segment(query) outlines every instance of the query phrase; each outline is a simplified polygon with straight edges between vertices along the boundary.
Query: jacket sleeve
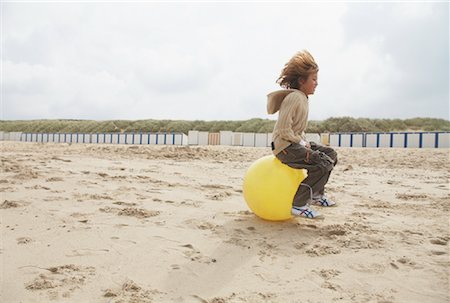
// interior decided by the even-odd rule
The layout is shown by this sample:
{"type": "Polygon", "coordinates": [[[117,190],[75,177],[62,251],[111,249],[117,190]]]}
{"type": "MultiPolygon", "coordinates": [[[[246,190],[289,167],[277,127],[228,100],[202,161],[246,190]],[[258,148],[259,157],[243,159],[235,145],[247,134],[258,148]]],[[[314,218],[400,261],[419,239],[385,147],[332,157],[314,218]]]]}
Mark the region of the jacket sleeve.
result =
{"type": "Polygon", "coordinates": [[[302,131],[301,136],[300,134],[301,139],[305,141],[305,142],[309,142],[308,141],[306,137],[306,135],[304,131],[302,131]]]}
{"type": "Polygon", "coordinates": [[[301,139],[300,135],[295,134],[292,128],[293,118],[301,108],[300,109],[300,104],[297,99],[296,94],[291,93],[284,99],[282,104],[280,108],[278,120],[278,133],[281,138],[287,141],[295,143],[299,143],[301,139]]]}

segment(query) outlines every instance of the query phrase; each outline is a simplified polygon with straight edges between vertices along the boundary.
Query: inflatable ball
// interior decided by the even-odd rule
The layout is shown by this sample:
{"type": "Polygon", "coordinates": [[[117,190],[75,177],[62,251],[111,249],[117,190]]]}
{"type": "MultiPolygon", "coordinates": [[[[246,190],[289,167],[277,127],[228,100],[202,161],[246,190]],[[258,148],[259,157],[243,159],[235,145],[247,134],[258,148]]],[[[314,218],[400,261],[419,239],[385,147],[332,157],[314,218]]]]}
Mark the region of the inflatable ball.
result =
{"type": "Polygon", "coordinates": [[[266,220],[275,221],[287,220],[292,217],[291,212],[293,198],[300,184],[307,177],[307,171],[302,169],[294,169],[283,163],[274,156],[270,155],[261,158],[256,161],[250,166],[245,175],[243,185],[243,190],[244,198],[249,208],[259,217],[266,220]]]}

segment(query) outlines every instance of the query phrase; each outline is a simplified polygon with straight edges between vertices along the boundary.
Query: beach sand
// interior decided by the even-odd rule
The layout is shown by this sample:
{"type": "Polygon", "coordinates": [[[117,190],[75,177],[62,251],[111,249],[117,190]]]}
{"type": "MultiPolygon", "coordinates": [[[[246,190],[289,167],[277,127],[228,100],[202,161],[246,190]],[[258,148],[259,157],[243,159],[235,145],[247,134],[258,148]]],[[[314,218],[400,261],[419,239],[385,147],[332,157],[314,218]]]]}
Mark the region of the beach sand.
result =
{"type": "Polygon", "coordinates": [[[271,153],[270,149],[214,146],[198,147],[136,146],[1,142],[0,212],[1,220],[1,302],[242,302],[449,302],[449,149],[378,149],[338,148],[339,160],[327,186],[327,194],[339,204],[335,208],[319,208],[324,217],[320,220],[296,218],[283,222],[269,222],[260,219],[249,211],[242,195],[242,183],[245,172],[253,161],[271,153]]]}

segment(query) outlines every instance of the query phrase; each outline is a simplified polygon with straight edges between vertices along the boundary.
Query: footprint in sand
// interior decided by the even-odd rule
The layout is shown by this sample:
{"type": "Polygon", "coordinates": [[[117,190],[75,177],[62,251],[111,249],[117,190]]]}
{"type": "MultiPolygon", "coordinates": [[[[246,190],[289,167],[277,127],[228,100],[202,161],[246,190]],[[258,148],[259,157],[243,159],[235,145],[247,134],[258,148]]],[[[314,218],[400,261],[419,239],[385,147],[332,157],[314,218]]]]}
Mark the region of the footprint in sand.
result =
{"type": "Polygon", "coordinates": [[[192,261],[194,261],[207,264],[214,263],[216,262],[216,259],[204,256],[200,251],[194,248],[192,244],[185,244],[187,245],[182,245],[183,248],[186,248],[184,252],[183,251],[184,256],[192,261]]]}
{"type": "Polygon", "coordinates": [[[324,288],[333,290],[337,291],[342,289],[340,286],[335,284],[336,283],[331,283],[331,279],[339,275],[341,272],[337,270],[333,269],[323,269],[319,271],[315,270],[311,271],[317,274],[322,278],[324,279],[324,283],[322,283],[321,287],[324,288]]]}
{"type": "MultiPolygon", "coordinates": [[[[350,268],[356,271],[366,273],[380,274],[384,272],[386,270],[386,266],[382,264],[378,263],[364,263],[360,264],[357,263],[349,265],[349,269],[350,268]]],[[[394,263],[395,261],[391,262],[398,268],[398,266],[394,263]]]]}
{"type": "Polygon", "coordinates": [[[185,220],[183,223],[183,225],[188,226],[195,229],[206,230],[215,231],[216,229],[216,228],[220,227],[219,225],[206,221],[190,219],[189,220],[185,220]]]}
{"type": "Polygon", "coordinates": [[[432,253],[430,254],[435,255],[444,255],[448,253],[444,251],[436,251],[434,250],[430,252],[432,253]]]}
{"type": "Polygon", "coordinates": [[[129,202],[125,202],[120,201],[116,202],[113,202],[112,204],[131,207],[134,206],[138,205],[136,204],[138,203],[129,202]]]}
{"type": "Polygon", "coordinates": [[[332,254],[340,254],[341,252],[341,250],[339,248],[328,246],[327,245],[315,244],[313,247],[305,251],[311,257],[315,257],[327,255],[332,254]]]}
{"type": "Polygon", "coordinates": [[[254,215],[251,211],[245,210],[246,211],[229,212],[223,212],[223,214],[234,217],[244,217],[254,216],[254,215]]]}
{"type": "Polygon", "coordinates": [[[165,293],[155,289],[146,289],[131,280],[127,280],[120,288],[111,288],[104,290],[103,296],[108,299],[108,303],[131,302],[150,303],[157,299],[158,296],[165,293]]]}
{"type": "MultiPolygon", "coordinates": [[[[439,238],[432,239],[431,238],[430,243],[435,245],[446,246],[448,242],[449,239],[446,237],[437,237],[439,238]]],[[[448,253],[446,251],[436,250],[432,250],[431,253],[431,255],[438,256],[444,255],[448,253]]]]}
{"type": "Polygon", "coordinates": [[[4,188],[0,188],[0,192],[12,192],[17,191],[15,188],[11,187],[2,187],[4,188]]]}
{"type": "Polygon", "coordinates": [[[32,189],[37,190],[41,189],[46,190],[50,190],[50,188],[48,187],[43,186],[39,185],[35,185],[30,187],[24,187],[27,189],[32,189]]]}
{"type": "Polygon", "coordinates": [[[64,181],[64,179],[60,177],[52,177],[47,179],[46,178],[46,182],[60,182],[64,181]]]}
{"type": "Polygon", "coordinates": [[[304,250],[308,245],[308,243],[306,242],[298,242],[294,244],[294,248],[297,250],[304,250]]]}
{"type": "Polygon", "coordinates": [[[194,201],[190,199],[189,199],[182,201],[179,203],[174,202],[176,201],[166,200],[165,203],[177,205],[175,206],[187,206],[197,208],[199,208],[201,202],[197,201],[194,201]]]}
{"type": "Polygon", "coordinates": [[[216,193],[206,195],[207,198],[213,200],[217,201],[221,201],[228,198],[228,197],[232,196],[232,193],[228,191],[221,191],[219,192],[214,192],[216,193]]]}
{"type": "Polygon", "coordinates": [[[142,219],[152,217],[157,216],[161,213],[158,211],[151,211],[144,209],[140,209],[131,207],[127,207],[119,211],[118,214],[120,216],[130,216],[142,219]]]}
{"type": "Polygon", "coordinates": [[[398,265],[395,264],[395,262],[390,262],[390,265],[395,269],[399,269],[398,265]]]}
{"type": "Polygon", "coordinates": [[[28,268],[35,268],[45,272],[41,273],[33,280],[25,284],[25,288],[30,291],[46,291],[50,299],[54,300],[58,300],[61,292],[64,298],[70,297],[71,293],[78,289],[88,281],[93,279],[96,271],[94,267],[87,267],[70,264],[55,267],[43,268],[36,266],[27,266],[21,267],[21,269],[28,268]]]}
{"type": "Polygon", "coordinates": [[[73,162],[71,160],[59,158],[59,157],[54,156],[54,157],[51,158],[51,160],[55,160],[65,162],[73,162]]]}
{"type": "Polygon", "coordinates": [[[181,266],[177,264],[173,264],[169,267],[173,270],[178,270],[182,267],[181,266]]]}
{"type": "Polygon", "coordinates": [[[207,188],[205,189],[214,189],[212,190],[219,189],[228,189],[232,187],[218,184],[208,184],[206,185],[202,185],[201,188],[203,189],[207,188]]]}
{"type": "Polygon", "coordinates": [[[22,202],[18,202],[14,201],[4,200],[5,201],[1,204],[0,205],[0,209],[3,209],[16,208],[24,206],[24,203],[22,202]]]}
{"type": "Polygon", "coordinates": [[[447,245],[448,240],[447,242],[447,240],[440,239],[436,238],[438,239],[432,239],[431,238],[430,243],[437,245],[445,245],[443,246],[447,245]]]}
{"type": "Polygon", "coordinates": [[[206,195],[207,198],[212,200],[216,200],[220,201],[225,199],[233,195],[232,191],[233,189],[232,187],[218,184],[209,184],[205,185],[201,185],[200,188],[202,191],[206,189],[211,190],[212,193],[206,195]]]}
{"type": "Polygon", "coordinates": [[[100,208],[99,211],[106,213],[115,213],[119,216],[128,216],[135,217],[141,219],[143,219],[151,217],[157,216],[161,213],[158,211],[151,211],[144,209],[137,208],[131,207],[127,207],[122,209],[115,207],[111,207],[107,206],[103,208],[100,208]]]}
{"type": "Polygon", "coordinates": [[[424,268],[423,267],[419,265],[414,261],[410,259],[410,258],[406,256],[402,256],[396,260],[391,260],[390,264],[394,269],[398,269],[402,266],[407,266],[415,269],[422,268],[424,268]]]}
{"type": "Polygon", "coordinates": [[[350,229],[350,227],[348,226],[338,224],[334,224],[332,225],[324,226],[321,231],[320,234],[327,237],[332,238],[332,236],[343,236],[347,234],[350,229]]]}
{"type": "Polygon", "coordinates": [[[333,269],[323,269],[319,271],[315,270],[312,271],[316,273],[320,276],[326,280],[328,280],[337,276],[341,273],[339,270],[333,269]]]}
{"type": "Polygon", "coordinates": [[[14,179],[23,180],[35,179],[39,178],[39,174],[37,172],[30,169],[23,169],[18,173],[13,176],[14,179]]]}
{"type": "Polygon", "coordinates": [[[411,200],[424,199],[428,198],[428,195],[424,194],[403,194],[399,193],[401,194],[396,194],[396,198],[398,199],[405,200],[411,200]]]}
{"type": "Polygon", "coordinates": [[[22,237],[15,239],[17,240],[17,244],[21,245],[31,243],[33,241],[32,238],[28,237],[22,237]]]}

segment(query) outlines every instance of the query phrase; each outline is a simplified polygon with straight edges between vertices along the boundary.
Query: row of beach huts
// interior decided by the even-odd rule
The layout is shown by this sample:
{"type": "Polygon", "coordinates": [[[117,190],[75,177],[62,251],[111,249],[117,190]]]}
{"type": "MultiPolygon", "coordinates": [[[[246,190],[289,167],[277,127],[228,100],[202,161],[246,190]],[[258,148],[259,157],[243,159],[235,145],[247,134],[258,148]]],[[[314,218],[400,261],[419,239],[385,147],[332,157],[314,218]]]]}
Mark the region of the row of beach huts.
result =
{"type": "MultiPolygon", "coordinates": [[[[270,133],[241,133],[229,131],[221,131],[217,133],[211,133],[203,131],[189,131],[187,135],[183,133],[171,132],[161,132],[153,133],[149,132],[129,133],[36,133],[14,132],[0,132],[0,141],[41,142],[99,144],[124,144],[147,145],[220,145],[254,147],[270,147],[272,137],[270,133]]],[[[315,134],[307,134],[307,139],[309,140],[336,147],[361,147],[384,148],[450,148],[450,132],[389,132],[387,133],[337,133],[315,134]]]]}

